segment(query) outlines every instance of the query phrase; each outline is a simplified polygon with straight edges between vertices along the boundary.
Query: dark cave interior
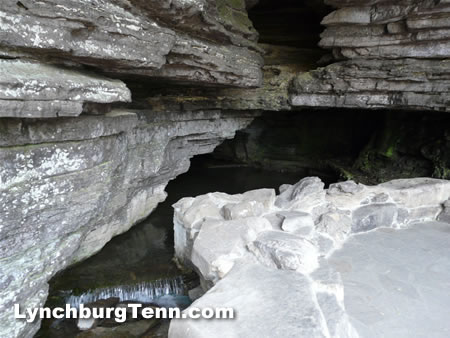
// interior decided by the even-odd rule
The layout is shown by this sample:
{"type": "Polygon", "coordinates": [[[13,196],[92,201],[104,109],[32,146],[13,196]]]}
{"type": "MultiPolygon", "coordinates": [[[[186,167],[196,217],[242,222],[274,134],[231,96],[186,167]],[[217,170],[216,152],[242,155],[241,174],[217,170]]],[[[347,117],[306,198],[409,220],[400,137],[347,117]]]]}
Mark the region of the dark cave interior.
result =
{"type": "Polygon", "coordinates": [[[265,0],[261,0],[258,4],[249,10],[249,17],[255,28],[260,33],[259,42],[265,44],[281,45],[299,48],[316,48],[320,38],[319,36],[323,29],[320,23],[323,17],[331,11],[331,8],[324,5],[322,1],[306,0],[307,1],[289,0],[281,0],[277,1],[265,0]]]}
{"type": "Polygon", "coordinates": [[[450,118],[449,114],[414,111],[408,112],[330,109],[280,113],[266,112],[246,129],[238,132],[235,138],[220,145],[210,157],[282,172],[297,172],[304,176],[318,176],[328,181],[334,181],[340,179],[352,179],[362,183],[374,184],[397,178],[403,178],[429,176],[439,178],[449,178],[450,151],[450,118]]]}

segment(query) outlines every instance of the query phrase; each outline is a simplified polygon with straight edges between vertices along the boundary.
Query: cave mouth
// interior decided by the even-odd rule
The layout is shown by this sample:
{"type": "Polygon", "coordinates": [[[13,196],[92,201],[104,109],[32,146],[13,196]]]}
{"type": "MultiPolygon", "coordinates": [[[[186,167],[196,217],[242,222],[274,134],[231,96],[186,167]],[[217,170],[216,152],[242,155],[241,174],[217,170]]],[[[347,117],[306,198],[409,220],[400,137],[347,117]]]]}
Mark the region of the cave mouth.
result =
{"type": "Polygon", "coordinates": [[[324,5],[323,1],[300,0],[280,0],[276,1],[266,0],[262,0],[248,10],[248,15],[259,35],[259,42],[263,44],[281,45],[298,48],[311,49],[317,49],[323,27],[320,23],[324,16],[331,12],[331,8],[324,5]]]}
{"type": "Polygon", "coordinates": [[[250,126],[237,132],[236,137],[221,144],[209,157],[211,161],[221,161],[286,173],[296,173],[299,177],[318,176],[327,184],[345,180],[352,180],[369,185],[381,183],[400,178],[429,177],[449,180],[450,174],[448,169],[450,162],[450,134],[448,128],[450,124],[450,117],[447,113],[414,111],[360,110],[332,108],[334,109],[311,109],[298,112],[263,112],[261,117],[256,118],[250,126]]]}
{"type": "Polygon", "coordinates": [[[330,54],[325,50],[321,49],[318,45],[320,39],[320,35],[324,29],[321,23],[322,19],[333,10],[324,4],[322,0],[304,0],[300,1],[292,0],[282,0],[278,1],[262,0],[248,9],[248,15],[259,35],[259,43],[266,51],[266,65],[279,64],[292,64],[303,65],[303,70],[313,69],[320,65],[327,63],[330,58],[325,56],[330,54]]]}
{"type": "MultiPolygon", "coordinates": [[[[281,175],[274,175],[273,171],[251,166],[244,167],[231,161],[212,161],[209,155],[199,155],[192,158],[189,171],[177,177],[166,186],[167,198],[147,218],[124,233],[113,238],[96,254],[60,272],[50,280],[49,296],[45,306],[51,308],[65,306],[66,303],[76,308],[81,304],[97,304],[119,297],[121,305],[128,303],[123,297],[133,297],[127,301],[157,304],[159,306],[186,308],[192,301],[188,296],[188,291],[196,288],[200,282],[197,274],[180,269],[174,261],[174,231],[173,227],[174,211],[172,205],[184,197],[191,197],[218,191],[230,194],[237,194],[260,188],[273,188],[277,190],[281,184],[294,184],[303,178],[300,173],[293,172],[281,175]]],[[[82,333],[74,319],[44,319],[40,330],[34,338],[63,337],[73,337],[82,333]]],[[[150,328],[148,332],[156,336],[167,337],[169,320],[164,320],[158,325],[150,328]]],[[[106,321],[99,326],[108,326],[106,321]]]]}

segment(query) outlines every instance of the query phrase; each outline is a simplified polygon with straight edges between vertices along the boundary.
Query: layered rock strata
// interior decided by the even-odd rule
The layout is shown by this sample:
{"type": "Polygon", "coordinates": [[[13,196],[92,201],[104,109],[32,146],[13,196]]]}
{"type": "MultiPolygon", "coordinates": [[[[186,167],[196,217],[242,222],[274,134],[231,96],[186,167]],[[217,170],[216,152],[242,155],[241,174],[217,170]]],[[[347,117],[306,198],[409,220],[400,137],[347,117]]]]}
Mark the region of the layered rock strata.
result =
{"type": "Polygon", "coordinates": [[[299,74],[295,80],[291,89],[291,104],[300,107],[309,106],[363,108],[390,108],[436,110],[447,111],[449,106],[449,96],[450,78],[448,73],[450,52],[450,4],[446,1],[418,1],[414,0],[396,1],[377,0],[341,1],[328,0],[329,4],[340,8],[324,18],[322,24],[327,27],[321,36],[320,46],[332,50],[337,59],[349,59],[306,74],[299,74]]]}
{"type": "Polygon", "coordinates": [[[114,236],[127,230],[138,221],[146,217],[166,196],[164,189],[169,180],[188,170],[190,156],[210,152],[226,138],[233,137],[236,130],[244,127],[252,120],[251,116],[226,114],[214,111],[181,115],[173,114],[158,114],[148,111],[134,111],[118,110],[103,116],[82,116],[75,118],[57,118],[44,120],[0,119],[0,204],[3,208],[0,212],[0,286],[0,337],[30,337],[39,327],[39,320],[31,324],[13,319],[13,304],[17,303],[22,307],[38,307],[44,304],[48,291],[48,280],[58,271],[95,253],[114,236]]]}
{"type": "MultiPolygon", "coordinates": [[[[449,73],[450,41],[449,31],[450,5],[445,1],[410,0],[400,1],[379,0],[375,1],[361,0],[344,2],[328,1],[329,5],[340,8],[325,17],[321,22],[327,29],[321,34],[320,47],[330,50],[335,57],[327,62],[335,61],[326,67],[319,67],[322,53],[310,47],[273,45],[278,39],[278,45],[285,37],[281,34],[270,37],[271,45],[263,45],[266,57],[263,86],[255,90],[223,90],[212,93],[204,90],[168,94],[164,91],[156,93],[149,99],[167,104],[181,101],[188,107],[217,106],[229,109],[259,109],[269,111],[296,110],[308,107],[332,107],[374,109],[430,110],[447,111],[450,104],[450,77],[449,73]]],[[[271,26],[270,18],[265,18],[265,24],[271,26]]]]}
{"type": "Polygon", "coordinates": [[[260,86],[262,76],[261,71],[262,61],[259,48],[256,44],[257,34],[247,17],[244,1],[231,1],[225,0],[217,2],[208,0],[182,1],[131,1],[119,0],[77,1],[70,0],[62,1],[45,0],[38,3],[29,0],[15,1],[7,0],[0,3],[0,56],[4,58],[28,58],[60,64],[92,66],[101,71],[114,75],[136,75],[148,77],[156,77],[181,81],[248,87],[260,86]]]}
{"type": "Polygon", "coordinates": [[[173,320],[168,337],[210,337],[219,336],[271,337],[275,336],[292,337],[358,337],[358,333],[349,320],[344,303],[345,292],[339,272],[329,266],[328,258],[350,238],[357,234],[368,232],[381,227],[398,229],[405,228],[414,223],[446,219],[450,188],[450,181],[423,178],[396,180],[374,186],[367,186],[349,181],[333,184],[327,190],[318,178],[308,177],[293,185],[282,185],[278,196],[273,189],[261,189],[238,195],[212,193],[194,198],[184,198],[174,205],[175,212],[174,221],[176,255],[180,261],[196,270],[202,279],[202,286],[208,292],[192,305],[196,307],[233,307],[236,312],[236,319],[232,321],[173,320]]]}
{"type": "Polygon", "coordinates": [[[88,105],[97,104],[107,104],[115,102],[131,102],[131,93],[122,81],[109,79],[90,73],[29,61],[0,59],[0,102],[1,106],[0,117],[43,118],[66,116],[77,116],[88,109],[88,105]]]}

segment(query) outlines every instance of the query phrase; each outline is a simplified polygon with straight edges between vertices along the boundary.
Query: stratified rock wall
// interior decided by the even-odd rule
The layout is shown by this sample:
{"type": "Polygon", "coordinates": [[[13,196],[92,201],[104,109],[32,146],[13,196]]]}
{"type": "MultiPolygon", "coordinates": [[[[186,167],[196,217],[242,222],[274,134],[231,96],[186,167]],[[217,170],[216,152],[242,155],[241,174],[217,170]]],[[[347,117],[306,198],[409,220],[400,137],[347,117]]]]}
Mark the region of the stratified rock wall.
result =
{"type": "Polygon", "coordinates": [[[13,319],[13,304],[18,303],[22,308],[42,306],[46,299],[49,279],[58,271],[97,252],[114,236],[125,231],[149,214],[166,196],[164,190],[167,182],[187,170],[191,156],[210,152],[225,139],[233,137],[235,131],[248,125],[255,115],[224,113],[217,109],[179,113],[146,106],[139,110],[128,110],[134,95],[125,83],[147,81],[162,87],[169,83],[231,87],[259,87],[262,82],[262,51],[257,44],[258,35],[247,16],[245,0],[149,0],[42,0],[5,0],[0,3],[0,284],[0,337],[32,337],[41,322],[29,323],[13,319]]]}
{"type": "Polygon", "coordinates": [[[313,106],[327,107],[416,109],[448,111],[450,104],[450,65],[448,59],[450,55],[450,3],[446,1],[411,0],[393,1],[379,0],[339,1],[328,0],[328,3],[339,8],[324,18],[322,22],[327,28],[321,36],[320,46],[332,50],[335,57],[344,61],[304,74],[299,74],[294,80],[291,90],[291,104],[298,107],[313,106]]]}
{"type": "Polygon", "coordinates": [[[202,0],[184,1],[140,1],[112,0],[78,1],[70,0],[58,1],[48,0],[37,2],[30,0],[15,1],[7,0],[0,3],[0,58],[31,58],[46,62],[63,63],[74,65],[88,65],[111,75],[157,77],[192,83],[203,83],[244,87],[255,87],[260,85],[262,80],[260,51],[255,42],[257,34],[247,17],[244,1],[229,1],[225,0],[218,2],[202,0]]]}
{"type": "Polygon", "coordinates": [[[188,170],[190,156],[210,152],[226,138],[233,137],[236,130],[245,127],[253,118],[244,115],[234,116],[212,111],[185,115],[169,114],[159,114],[148,111],[114,111],[104,116],[85,116],[74,118],[63,118],[44,120],[0,119],[0,206],[0,261],[0,337],[30,337],[39,327],[39,320],[31,324],[13,319],[13,303],[24,307],[43,306],[46,299],[49,279],[58,271],[97,252],[114,236],[120,234],[150,214],[157,204],[166,198],[164,190],[169,180],[188,170]]]}
{"type": "Polygon", "coordinates": [[[126,102],[131,101],[131,93],[122,81],[109,79],[92,73],[35,62],[19,60],[0,59],[0,102],[1,106],[0,117],[45,118],[63,116],[77,116],[81,114],[87,103],[104,104],[121,101],[126,102]]]}

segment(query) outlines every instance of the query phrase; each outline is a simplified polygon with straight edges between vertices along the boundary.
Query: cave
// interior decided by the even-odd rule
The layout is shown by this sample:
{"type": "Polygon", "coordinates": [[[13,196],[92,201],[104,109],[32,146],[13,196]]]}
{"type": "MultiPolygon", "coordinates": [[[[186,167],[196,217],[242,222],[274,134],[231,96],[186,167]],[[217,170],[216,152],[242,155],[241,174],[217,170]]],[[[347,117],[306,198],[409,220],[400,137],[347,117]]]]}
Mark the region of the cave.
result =
{"type": "Polygon", "coordinates": [[[268,0],[259,2],[248,9],[249,17],[259,34],[259,43],[277,45],[307,50],[307,49],[323,51],[318,46],[323,28],[320,23],[323,18],[333,10],[328,7],[321,1],[302,1],[284,0],[275,2],[268,0]]]}
{"type": "Polygon", "coordinates": [[[102,0],[97,2],[10,0],[0,3],[0,75],[0,315],[1,338],[122,337],[210,338],[219,337],[395,337],[428,336],[445,337],[450,329],[444,315],[450,307],[450,299],[445,292],[449,282],[450,166],[450,39],[448,34],[450,5],[445,1],[334,0],[102,0]],[[224,307],[238,316],[232,320],[194,320],[191,310],[200,309],[202,316],[224,307]],[[81,314],[82,309],[104,311],[100,318],[58,317],[55,311],[81,314]],[[178,310],[179,318],[154,318],[155,311],[178,310]]]}

